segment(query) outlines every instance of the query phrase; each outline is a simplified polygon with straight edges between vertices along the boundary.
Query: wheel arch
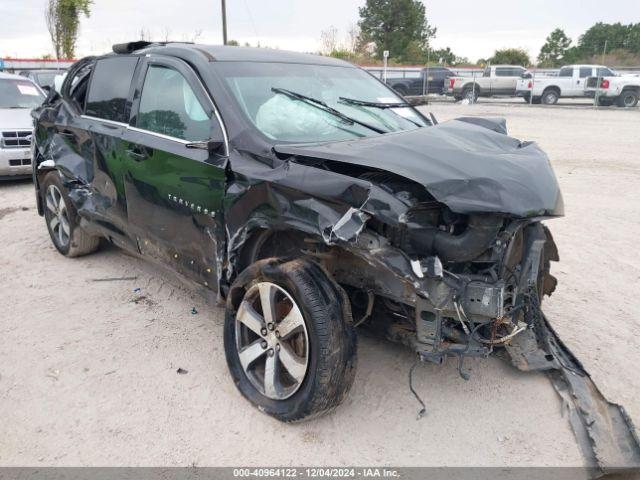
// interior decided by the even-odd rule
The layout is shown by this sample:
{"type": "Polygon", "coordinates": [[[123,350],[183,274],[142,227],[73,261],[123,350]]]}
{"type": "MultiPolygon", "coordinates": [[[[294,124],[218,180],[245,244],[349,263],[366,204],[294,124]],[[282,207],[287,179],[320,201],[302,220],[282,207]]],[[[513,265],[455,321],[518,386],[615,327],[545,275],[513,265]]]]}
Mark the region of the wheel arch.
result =
{"type": "Polygon", "coordinates": [[[556,91],[560,97],[562,95],[562,91],[560,87],[556,85],[551,85],[546,87],[545,87],[541,95],[542,96],[544,96],[547,92],[552,91],[556,91]]]}

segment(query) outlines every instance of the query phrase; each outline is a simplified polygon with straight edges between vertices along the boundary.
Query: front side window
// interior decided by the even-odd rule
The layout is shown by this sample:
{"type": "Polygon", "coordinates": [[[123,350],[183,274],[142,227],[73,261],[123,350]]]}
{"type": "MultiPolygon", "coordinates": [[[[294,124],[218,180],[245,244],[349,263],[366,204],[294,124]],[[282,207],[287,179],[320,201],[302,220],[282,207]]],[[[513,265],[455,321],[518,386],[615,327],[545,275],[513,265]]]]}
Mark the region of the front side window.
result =
{"type": "Polygon", "coordinates": [[[483,73],[483,77],[490,77],[491,75],[491,69],[492,68],[488,67],[484,69],[483,73]]]}
{"type": "Polygon", "coordinates": [[[616,76],[616,74],[609,69],[607,68],[599,68],[598,71],[598,76],[604,77],[609,76],[616,76]]]}
{"type": "Polygon", "coordinates": [[[363,70],[351,67],[305,64],[249,62],[212,62],[212,66],[223,79],[240,109],[253,125],[268,138],[276,141],[300,143],[343,140],[414,129],[428,125],[427,121],[394,92],[363,70]],[[350,118],[341,118],[339,113],[350,118]]]}
{"type": "Polygon", "coordinates": [[[203,141],[211,139],[211,119],[204,109],[184,76],[174,69],[157,65],[151,65],[148,70],[144,82],[136,124],[138,128],[147,130],[180,139],[192,141],[203,141]]]}
{"type": "Polygon", "coordinates": [[[127,101],[131,84],[138,59],[137,57],[109,57],[97,61],[93,73],[87,99],[85,113],[90,116],[124,123],[128,123],[127,101]]]}
{"type": "Polygon", "coordinates": [[[33,109],[38,107],[43,102],[44,98],[41,92],[30,80],[17,78],[15,79],[6,79],[0,79],[0,109],[33,109]]]}

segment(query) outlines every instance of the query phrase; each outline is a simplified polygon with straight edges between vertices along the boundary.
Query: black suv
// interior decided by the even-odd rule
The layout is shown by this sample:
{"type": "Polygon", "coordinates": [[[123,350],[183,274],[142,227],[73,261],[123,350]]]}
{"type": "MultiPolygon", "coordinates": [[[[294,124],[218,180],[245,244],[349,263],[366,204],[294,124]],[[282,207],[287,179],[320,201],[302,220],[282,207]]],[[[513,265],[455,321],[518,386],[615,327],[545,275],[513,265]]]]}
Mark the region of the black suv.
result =
{"type": "Polygon", "coordinates": [[[137,42],[115,46],[112,54],[80,60],[70,69],[60,93],[52,92],[43,106],[32,113],[36,123],[33,171],[38,207],[58,252],[70,257],[92,253],[103,240],[167,266],[226,301],[224,341],[229,369],[241,393],[265,412],[287,422],[326,412],[344,399],[355,377],[357,326],[409,345],[423,361],[441,362],[448,356],[459,356],[461,375],[466,376],[461,361],[468,356],[485,356],[502,345],[512,348],[538,324],[540,298],[554,289],[556,280],[549,274],[549,261],[558,259],[555,246],[541,220],[563,215],[562,198],[547,157],[535,144],[508,137],[503,119],[462,118],[437,125],[368,73],[337,59],[265,49],[137,42]]]}

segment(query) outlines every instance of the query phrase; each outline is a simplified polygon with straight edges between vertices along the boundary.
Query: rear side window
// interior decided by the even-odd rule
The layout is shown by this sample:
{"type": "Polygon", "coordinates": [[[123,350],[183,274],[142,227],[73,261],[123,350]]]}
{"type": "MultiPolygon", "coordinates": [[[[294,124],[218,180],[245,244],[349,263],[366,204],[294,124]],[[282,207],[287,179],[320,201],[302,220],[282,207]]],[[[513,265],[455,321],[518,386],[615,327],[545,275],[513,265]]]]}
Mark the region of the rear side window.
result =
{"type": "Polygon", "coordinates": [[[138,57],[113,57],[98,60],[95,65],[87,98],[85,113],[90,116],[125,123],[129,122],[126,106],[128,96],[136,65],[138,61],[138,57]]]}
{"type": "Polygon", "coordinates": [[[559,72],[559,77],[572,77],[573,75],[573,68],[569,67],[564,67],[566,68],[561,68],[559,72]]]}
{"type": "Polygon", "coordinates": [[[507,77],[518,77],[522,75],[523,70],[518,68],[508,67],[498,67],[500,68],[496,68],[496,76],[507,77]]]}
{"type": "Polygon", "coordinates": [[[182,74],[171,68],[155,65],[151,65],[147,72],[142,91],[136,127],[180,139],[194,141],[202,141],[211,139],[211,119],[198,100],[190,85],[182,74]]]}
{"type": "Polygon", "coordinates": [[[588,77],[592,75],[592,68],[590,67],[581,67],[579,71],[579,74],[580,78],[584,78],[588,77]]]}

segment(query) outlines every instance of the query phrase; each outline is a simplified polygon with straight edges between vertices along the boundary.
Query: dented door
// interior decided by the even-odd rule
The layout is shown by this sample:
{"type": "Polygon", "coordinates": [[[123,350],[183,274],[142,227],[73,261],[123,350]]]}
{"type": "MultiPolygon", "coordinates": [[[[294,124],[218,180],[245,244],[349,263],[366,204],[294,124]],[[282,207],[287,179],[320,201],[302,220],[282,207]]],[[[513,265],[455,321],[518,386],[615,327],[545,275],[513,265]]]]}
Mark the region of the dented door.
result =
{"type": "Polygon", "coordinates": [[[136,235],[140,251],[209,288],[217,289],[217,265],[223,250],[222,203],[225,183],[226,145],[222,145],[218,151],[209,150],[203,142],[222,137],[222,129],[214,114],[213,105],[192,71],[181,61],[174,59],[148,59],[139,80],[131,123],[124,136],[126,163],[124,185],[130,227],[136,235]]]}

